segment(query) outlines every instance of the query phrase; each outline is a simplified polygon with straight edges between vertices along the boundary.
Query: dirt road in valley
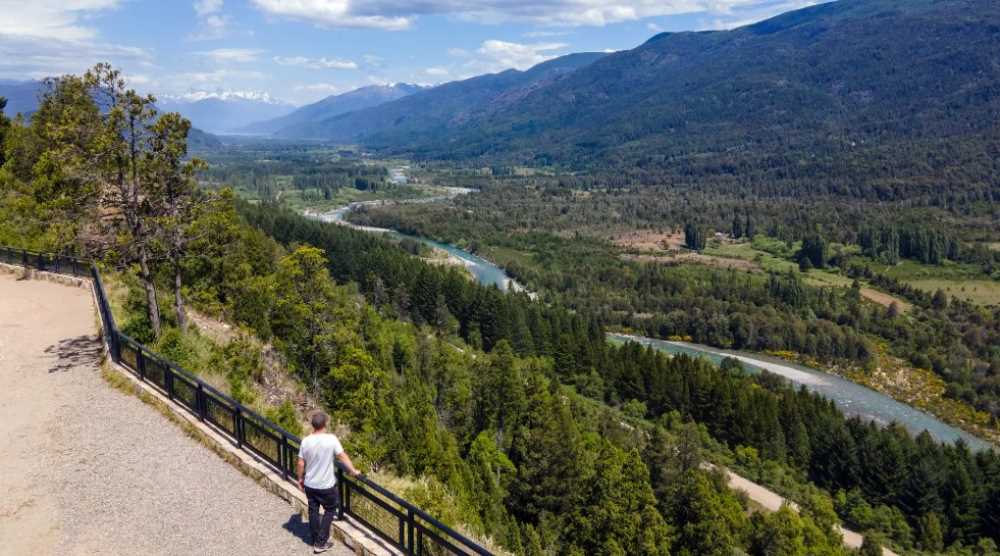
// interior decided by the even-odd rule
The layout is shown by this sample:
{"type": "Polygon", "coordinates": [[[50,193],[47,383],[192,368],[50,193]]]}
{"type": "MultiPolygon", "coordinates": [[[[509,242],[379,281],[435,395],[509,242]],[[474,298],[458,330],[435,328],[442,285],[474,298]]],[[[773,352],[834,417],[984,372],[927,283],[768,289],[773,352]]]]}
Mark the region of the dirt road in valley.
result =
{"type": "MultiPolygon", "coordinates": [[[[193,555],[312,554],[306,542],[307,528],[288,504],[273,496],[185,434],[180,429],[142,401],[112,389],[100,375],[101,346],[96,337],[96,323],[90,290],[35,280],[17,280],[15,276],[0,272],[0,463],[0,555],[106,555],[110,554],[193,555]]],[[[353,553],[340,545],[328,554],[343,556],[353,553]]]]}
{"type": "MultiPolygon", "coordinates": [[[[786,501],[782,496],[727,469],[728,484],[731,489],[746,493],[750,500],[768,511],[778,511],[786,501]]],[[[863,536],[853,531],[841,527],[840,529],[846,546],[857,549],[863,544],[863,536]]],[[[883,556],[899,556],[891,550],[883,548],[883,556]]],[[[798,506],[793,503],[789,503],[792,508],[798,511],[798,506]]]]}

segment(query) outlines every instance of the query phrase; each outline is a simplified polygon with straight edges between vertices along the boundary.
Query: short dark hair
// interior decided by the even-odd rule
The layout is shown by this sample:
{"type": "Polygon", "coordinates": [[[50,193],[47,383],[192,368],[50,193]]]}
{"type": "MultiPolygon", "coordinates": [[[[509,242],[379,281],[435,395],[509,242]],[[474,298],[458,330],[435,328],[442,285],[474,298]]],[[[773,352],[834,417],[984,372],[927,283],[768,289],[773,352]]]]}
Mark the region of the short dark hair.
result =
{"type": "Polygon", "coordinates": [[[317,430],[325,428],[328,422],[328,416],[325,412],[321,411],[316,411],[311,417],[311,424],[313,429],[317,430]]]}

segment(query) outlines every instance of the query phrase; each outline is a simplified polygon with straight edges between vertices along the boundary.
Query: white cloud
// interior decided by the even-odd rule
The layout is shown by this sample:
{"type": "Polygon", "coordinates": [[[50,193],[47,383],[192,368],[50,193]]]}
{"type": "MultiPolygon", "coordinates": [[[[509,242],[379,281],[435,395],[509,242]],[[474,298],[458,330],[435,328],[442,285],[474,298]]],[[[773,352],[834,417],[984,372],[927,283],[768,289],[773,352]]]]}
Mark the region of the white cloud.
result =
{"type": "Polygon", "coordinates": [[[482,42],[479,48],[474,51],[457,48],[448,49],[448,54],[457,60],[451,65],[429,67],[423,70],[422,74],[440,78],[445,77],[463,79],[486,73],[493,73],[511,69],[524,70],[563,54],[563,50],[568,48],[570,44],[558,42],[520,43],[493,39],[482,42]]]}
{"type": "Polygon", "coordinates": [[[307,21],[323,26],[373,28],[388,30],[400,30],[408,28],[411,23],[411,18],[399,16],[369,15],[360,15],[352,12],[358,7],[350,0],[252,0],[257,7],[269,14],[307,21]]]}
{"type": "Polygon", "coordinates": [[[569,45],[562,43],[546,43],[526,44],[495,40],[488,40],[483,42],[481,46],[477,51],[482,57],[480,61],[493,71],[512,68],[523,70],[555,57],[557,51],[565,48],[569,45]]]}
{"type": "Polygon", "coordinates": [[[152,54],[145,49],[102,41],[94,24],[96,17],[123,4],[122,0],[0,0],[0,77],[14,79],[40,79],[67,74],[79,74],[100,62],[108,62],[124,71],[128,84],[139,87],[153,82],[149,75],[134,72],[141,68],[148,71],[153,65],[152,54]]]}
{"type": "Polygon", "coordinates": [[[229,34],[230,17],[222,13],[224,2],[223,0],[196,0],[193,5],[195,11],[198,18],[198,26],[194,33],[188,38],[192,40],[211,40],[223,38],[229,34]]]}
{"type": "Polygon", "coordinates": [[[135,47],[107,44],[85,40],[62,40],[50,38],[45,39],[35,37],[0,35],[0,77],[15,79],[39,79],[73,73],[80,73],[91,67],[96,63],[106,61],[128,72],[135,68],[149,68],[152,64],[152,56],[148,51],[135,47]]]}
{"type": "Polygon", "coordinates": [[[123,77],[129,87],[139,87],[151,84],[154,80],[150,76],[143,74],[128,74],[123,77]]]}
{"type": "Polygon", "coordinates": [[[261,80],[268,77],[261,72],[253,70],[237,70],[222,69],[209,72],[190,72],[178,74],[173,78],[180,84],[206,84],[225,83],[236,80],[261,80]]]}
{"type": "Polygon", "coordinates": [[[384,64],[385,60],[381,57],[373,54],[367,54],[363,56],[364,62],[368,65],[374,67],[380,67],[384,64]]]}
{"type": "MultiPolygon", "coordinates": [[[[353,87],[324,82],[317,83],[305,83],[296,85],[291,88],[290,100],[297,105],[302,105],[318,101],[329,96],[343,93],[353,87]]],[[[288,90],[284,91],[287,95],[288,90]]]]}
{"type": "Polygon", "coordinates": [[[522,36],[529,38],[544,38],[570,35],[570,31],[561,31],[543,30],[541,31],[532,31],[523,33],[522,36]]]}
{"type": "Polygon", "coordinates": [[[194,9],[199,17],[204,17],[221,12],[224,3],[223,0],[197,0],[194,4],[194,9]]]}
{"type": "Polygon", "coordinates": [[[206,17],[203,22],[205,26],[211,29],[220,31],[224,29],[228,24],[229,20],[227,16],[217,15],[211,15],[206,17]]]}
{"type": "Polygon", "coordinates": [[[335,93],[341,90],[341,87],[335,84],[327,83],[315,83],[311,84],[299,85],[293,88],[297,91],[318,92],[335,93]]]}
{"type": "Polygon", "coordinates": [[[655,33],[660,33],[664,31],[664,29],[659,25],[655,23],[651,22],[647,24],[647,29],[655,33]]]}
{"type": "Polygon", "coordinates": [[[218,63],[246,63],[255,62],[264,51],[260,49],[232,48],[221,48],[208,51],[198,52],[197,54],[211,59],[218,63]]]}
{"type": "Polygon", "coordinates": [[[423,15],[448,15],[481,23],[500,23],[513,22],[547,26],[600,26],[650,17],[667,16],[688,13],[703,13],[728,16],[733,10],[770,4],[767,0],[502,0],[252,0],[257,7],[268,14],[310,22],[327,27],[364,27],[391,30],[405,29],[411,26],[416,18],[423,15]]]}
{"type": "Polygon", "coordinates": [[[92,39],[97,35],[96,30],[83,24],[83,21],[101,11],[115,8],[120,4],[119,0],[0,0],[0,35],[54,39],[70,41],[92,39]]]}
{"type": "Polygon", "coordinates": [[[830,0],[789,0],[784,2],[773,3],[765,2],[754,2],[749,6],[741,6],[741,9],[733,9],[732,6],[725,10],[715,10],[717,14],[721,16],[701,23],[701,30],[728,30],[756,23],[782,13],[823,3],[830,0]]]}
{"type": "Polygon", "coordinates": [[[285,66],[293,66],[302,67],[310,69],[334,69],[349,70],[358,69],[358,65],[354,61],[346,60],[332,59],[324,57],[314,59],[301,56],[286,57],[284,56],[274,56],[273,61],[278,64],[285,66]]]}

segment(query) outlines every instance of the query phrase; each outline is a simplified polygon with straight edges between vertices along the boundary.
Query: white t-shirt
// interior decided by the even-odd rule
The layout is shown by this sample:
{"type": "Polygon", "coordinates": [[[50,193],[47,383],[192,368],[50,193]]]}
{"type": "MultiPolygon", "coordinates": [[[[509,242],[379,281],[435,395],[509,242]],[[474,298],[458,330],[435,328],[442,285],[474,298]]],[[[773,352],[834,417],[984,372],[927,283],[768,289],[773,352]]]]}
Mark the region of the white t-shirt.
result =
{"type": "Polygon", "coordinates": [[[312,434],[303,439],[300,446],[299,456],[305,463],[304,483],[307,487],[320,490],[332,488],[336,483],[336,475],[335,458],[344,451],[339,440],[335,435],[326,433],[312,434]]]}

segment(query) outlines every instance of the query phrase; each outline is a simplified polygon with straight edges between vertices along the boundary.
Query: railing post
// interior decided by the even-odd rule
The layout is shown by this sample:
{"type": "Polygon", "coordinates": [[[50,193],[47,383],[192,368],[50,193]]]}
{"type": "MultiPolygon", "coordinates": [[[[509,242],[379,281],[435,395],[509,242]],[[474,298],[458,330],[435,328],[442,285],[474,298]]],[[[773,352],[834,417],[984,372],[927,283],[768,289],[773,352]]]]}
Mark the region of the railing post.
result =
{"type": "Polygon", "coordinates": [[[197,384],[196,395],[196,406],[199,418],[201,421],[205,421],[205,416],[207,409],[206,407],[207,403],[205,399],[205,396],[202,383],[199,380],[197,384]]]}
{"type": "Polygon", "coordinates": [[[233,414],[234,432],[236,439],[238,448],[242,448],[243,444],[242,425],[242,415],[240,406],[237,405],[233,414]]]}
{"type": "Polygon", "coordinates": [[[407,529],[406,524],[406,518],[399,516],[398,519],[398,530],[397,534],[400,546],[404,547],[404,553],[411,556],[413,553],[412,548],[407,541],[406,534],[407,529]]]}
{"type": "MultiPolygon", "coordinates": [[[[112,326],[110,331],[112,342],[112,355],[113,361],[117,364],[121,362],[121,352],[120,345],[121,339],[117,331],[112,326]]],[[[106,311],[110,311],[109,307],[106,311]]]]}
{"type": "Polygon", "coordinates": [[[345,501],[346,489],[343,470],[339,467],[337,467],[337,488],[339,489],[338,504],[338,518],[343,519],[345,515],[345,501]]]}
{"type": "Polygon", "coordinates": [[[136,369],[139,373],[141,380],[146,381],[145,368],[145,358],[143,355],[141,347],[136,348],[136,365],[139,369],[136,369]]]}
{"type": "Polygon", "coordinates": [[[344,507],[344,513],[348,516],[351,512],[351,489],[350,485],[345,482],[344,491],[345,489],[345,495],[343,503],[344,507]]]}
{"type": "Polygon", "coordinates": [[[406,545],[409,549],[409,554],[414,555],[416,552],[416,540],[414,534],[415,524],[414,526],[415,516],[412,509],[408,509],[407,514],[407,541],[406,545]]]}
{"type": "Polygon", "coordinates": [[[164,383],[166,391],[167,391],[168,399],[173,400],[174,398],[174,373],[172,368],[167,364],[164,369],[164,383]]]}
{"type": "Polygon", "coordinates": [[[283,479],[288,480],[288,470],[291,460],[289,452],[289,446],[286,434],[281,434],[281,444],[279,450],[279,462],[281,467],[283,479]]]}

